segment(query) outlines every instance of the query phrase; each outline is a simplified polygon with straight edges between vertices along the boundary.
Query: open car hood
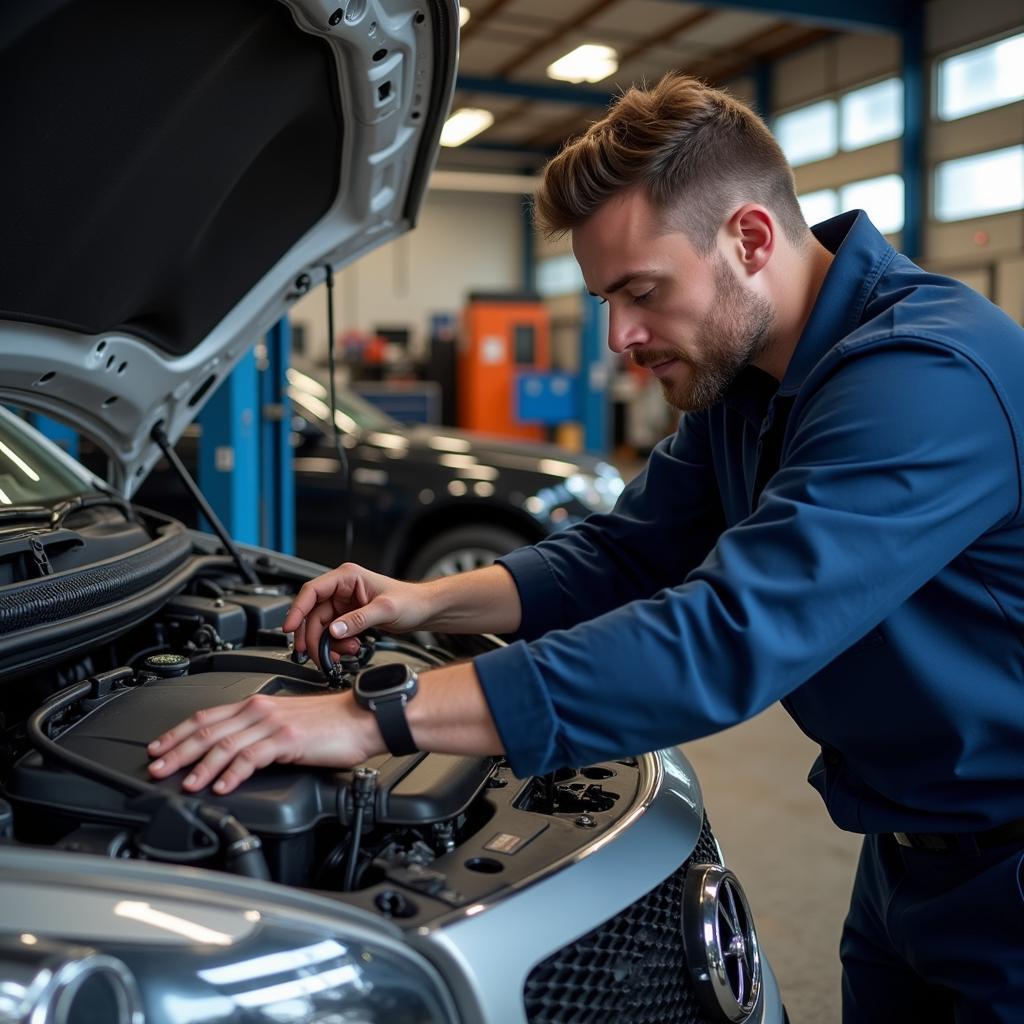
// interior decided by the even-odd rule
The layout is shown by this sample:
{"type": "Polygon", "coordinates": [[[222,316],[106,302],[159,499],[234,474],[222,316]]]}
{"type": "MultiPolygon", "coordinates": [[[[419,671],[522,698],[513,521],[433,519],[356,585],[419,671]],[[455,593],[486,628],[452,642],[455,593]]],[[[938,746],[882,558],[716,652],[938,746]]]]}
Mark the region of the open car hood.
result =
{"type": "Polygon", "coordinates": [[[454,85],[458,33],[456,0],[187,0],[142,8],[129,0],[13,0],[0,6],[0,136],[7,142],[0,166],[0,193],[7,197],[0,255],[0,401],[56,417],[93,438],[109,453],[119,488],[129,496],[161,454],[150,434],[159,423],[173,443],[244,353],[309,288],[325,279],[327,264],[336,269],[412,227],[424,194],[454,85]]]}

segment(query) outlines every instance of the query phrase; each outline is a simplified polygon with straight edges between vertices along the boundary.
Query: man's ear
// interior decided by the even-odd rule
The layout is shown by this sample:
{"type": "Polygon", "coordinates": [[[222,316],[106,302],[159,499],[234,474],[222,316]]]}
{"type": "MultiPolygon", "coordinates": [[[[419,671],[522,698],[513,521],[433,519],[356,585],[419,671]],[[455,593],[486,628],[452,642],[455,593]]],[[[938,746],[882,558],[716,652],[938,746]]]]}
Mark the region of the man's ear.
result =
{"type": "Polygon", "coordinates": [[[777,227],[771,214],[763,205],[747,203],[737,209],[723,226],[728,248],[736,261],[738,270],[752,276],[761,271],[768,263],[774,250],[777,227]]]}

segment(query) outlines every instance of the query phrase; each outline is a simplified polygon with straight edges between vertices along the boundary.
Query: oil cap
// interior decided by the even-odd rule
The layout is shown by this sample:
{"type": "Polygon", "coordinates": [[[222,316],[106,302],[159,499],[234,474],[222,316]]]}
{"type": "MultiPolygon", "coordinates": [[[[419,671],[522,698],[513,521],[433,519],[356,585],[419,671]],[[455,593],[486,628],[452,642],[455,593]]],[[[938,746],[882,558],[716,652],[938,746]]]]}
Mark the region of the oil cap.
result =
{"type": "Polygon", "coordinates": [[[190,659],[183,655],[172,653],[159,653],[147,657],[143,664],[143,670],[162,678],[171,678],[184,676],[188,673],[190,666],[190,659]]]}

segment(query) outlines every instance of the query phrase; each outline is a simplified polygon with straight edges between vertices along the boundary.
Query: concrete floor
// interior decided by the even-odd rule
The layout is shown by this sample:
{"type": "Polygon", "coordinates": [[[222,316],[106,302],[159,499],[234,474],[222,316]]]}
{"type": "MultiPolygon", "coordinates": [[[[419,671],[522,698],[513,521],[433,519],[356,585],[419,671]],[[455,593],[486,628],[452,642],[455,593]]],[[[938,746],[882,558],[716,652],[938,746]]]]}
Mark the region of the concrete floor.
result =
{"type": "Polygon", "coordinates": [[[723,733],[687,744],[682,749],[694,766],[702,788],[709,819],[723,850],[727,865],[738,875],[748,897],[763,949],[775,971],[792,1024],[840,1024],[840,972],[838,944],[860,846],[860,838],[834,827],[817,793],[806,783],[806,774],[818,750],[798,729],[778,704],[752,720],[723,733]]]}

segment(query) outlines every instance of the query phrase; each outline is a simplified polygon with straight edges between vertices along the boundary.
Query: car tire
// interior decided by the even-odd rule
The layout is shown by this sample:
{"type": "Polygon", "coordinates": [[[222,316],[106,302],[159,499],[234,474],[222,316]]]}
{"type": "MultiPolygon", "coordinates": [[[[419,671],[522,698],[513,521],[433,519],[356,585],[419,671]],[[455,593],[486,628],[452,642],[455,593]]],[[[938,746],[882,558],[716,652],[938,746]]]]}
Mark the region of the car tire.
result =
{"type": "Polygon", "coordinates": [[[513,530],[498,526],[480,524],[461,527],[446,531],[433,537],[413,554],[408,563],[404,575],[409,579],[418,580],[453,574],[492,564],[496,558],[528,543],[529,539],[513,530]]]}

